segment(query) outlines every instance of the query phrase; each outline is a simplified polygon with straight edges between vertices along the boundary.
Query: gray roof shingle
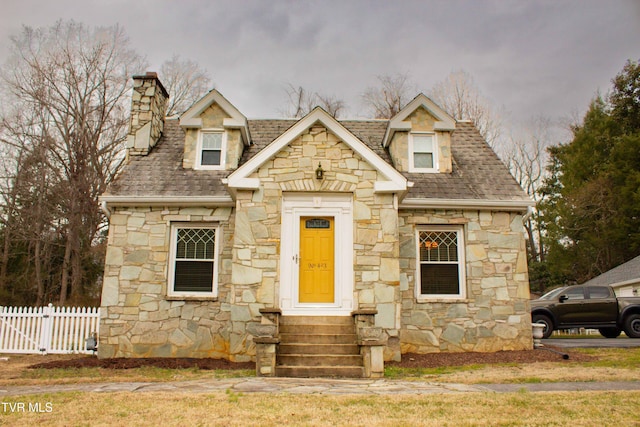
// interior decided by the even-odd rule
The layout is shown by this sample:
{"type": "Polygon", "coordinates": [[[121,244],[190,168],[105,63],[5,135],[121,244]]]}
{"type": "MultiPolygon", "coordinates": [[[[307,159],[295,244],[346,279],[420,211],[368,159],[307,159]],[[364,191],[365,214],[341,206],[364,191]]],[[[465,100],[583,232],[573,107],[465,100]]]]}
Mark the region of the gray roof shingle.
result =
{"type": "MultiPolygon", "coordinates": [[[[406,197],[415,198],[528,201],[528,197],[471,123],[459,122],[451,138],[453,161],[453,169],[451,174],[438,174],[402,173],[414,184],[406,197]]],[[[177,119],[168,119],[165,123],[164,132],[158,143],[147,156],[132,156],[130,161],[110,186],[105,194],[109,196],[154,196],[158,197],[211,196],[224,196],[228,194],[221,180],[232,172],[183,169],[182,164],[185,134],[177,119]]],[[[256,154],[294,124],[296,120],[289,119],[275,120],[248,120],[253,144],[244,151],[240,164],[244,163],[256,154]]],[[[388,122],[384,120],[345,120],[339,122],[370,148],[387,163],[392,164],[388,151],[381,146],[388,122]]]]}
{"type": "Polygon", "coordinates": [[[636,281],[640,282],[640,256],[638,256],[625,263],[622,264],[584,283],[587,285],[611,285],[635,280],[636,281]]]}

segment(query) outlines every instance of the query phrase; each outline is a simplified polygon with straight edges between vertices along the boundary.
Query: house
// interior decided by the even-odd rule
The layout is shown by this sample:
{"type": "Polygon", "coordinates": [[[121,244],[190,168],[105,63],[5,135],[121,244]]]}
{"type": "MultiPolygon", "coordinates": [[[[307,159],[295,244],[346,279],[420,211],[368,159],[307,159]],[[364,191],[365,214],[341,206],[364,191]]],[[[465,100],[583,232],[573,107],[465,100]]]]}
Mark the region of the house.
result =
{"type": "Polygon", "coordinates": [[[337,120],[318,107],[301,119],[249,120],[217,90],[212,90],[177,119],[164,117],[167,94],[154,72],[135,76],[126,166],[100,200],[110,222],[102,298],[99,357],[214,357],[240,361],[257,360],[259,375],[312,375],[321,371],[286,371],[285,365],[326,364],[332,354],[355,353],[348,365],[364,366],[364,376],[379,376],[385,360],[399,360],[404,353],[519,350],[532,348],[527,268],[523,219],[532,203],[470,122],[456,121],[423,94],[418,95],[391,120],[337,120]],[[323,354],[321,362],[291,357],[305,351],[323,354]]]}
{"type": "Polygon", "coordinates": [[[639,295],[640,287],[640,256],[638,256],[596,277],[595,277],[584,283],[586,285],[610,285],[614,290],[617,296],[622,297],[631,297],[639,295]]]}

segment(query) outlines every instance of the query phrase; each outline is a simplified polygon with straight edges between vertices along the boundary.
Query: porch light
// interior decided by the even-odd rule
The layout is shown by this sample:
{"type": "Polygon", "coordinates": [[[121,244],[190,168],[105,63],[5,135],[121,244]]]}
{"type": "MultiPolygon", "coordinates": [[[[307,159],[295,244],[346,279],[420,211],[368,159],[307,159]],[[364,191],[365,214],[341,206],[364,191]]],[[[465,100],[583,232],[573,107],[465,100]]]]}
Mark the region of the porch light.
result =
{"type": "Polygon", "coordinates": [[[318,167],[315,171],[316,179],[321,180],[323,179],[323,174],[324,172],[322,168],[320,162],[318,166],[318,167]]]}

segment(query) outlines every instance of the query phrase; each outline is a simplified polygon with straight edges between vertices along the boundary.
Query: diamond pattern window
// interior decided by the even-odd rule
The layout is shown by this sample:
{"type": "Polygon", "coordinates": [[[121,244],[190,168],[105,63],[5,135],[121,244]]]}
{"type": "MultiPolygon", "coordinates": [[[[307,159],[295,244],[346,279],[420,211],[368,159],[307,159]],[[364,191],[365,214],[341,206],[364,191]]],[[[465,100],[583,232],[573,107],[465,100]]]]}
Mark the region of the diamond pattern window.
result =
{"type": "Polygon", "coordinates": [[[464,297],[465,293],[464,284],[464,266],[462,260],[461,230],[448,228],[419,228],[418,233],[418,269],[417,274],[418,290],[418,296],[429,296],[447,298],[455,298],[464,297]]]}
{"type": "Polygon", "coordinates": [[[170,295],[186,295],[215,296],[216,292],[217,248],[217,227],[173,226],[173,243],[170,295]]]}

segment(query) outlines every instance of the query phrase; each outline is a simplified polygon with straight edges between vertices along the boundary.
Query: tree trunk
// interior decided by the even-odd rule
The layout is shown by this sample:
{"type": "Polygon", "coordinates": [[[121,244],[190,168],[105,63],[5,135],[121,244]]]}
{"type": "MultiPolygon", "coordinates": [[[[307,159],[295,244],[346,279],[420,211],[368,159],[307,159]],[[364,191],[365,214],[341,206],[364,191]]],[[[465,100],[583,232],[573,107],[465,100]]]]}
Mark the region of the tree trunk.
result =
{"type": "Polygon", "coordinates": [[[59,305],[64,306],[66,302],[67,294],[68,290],[69,274],[70,263],[71,253],[71,244],[69,236],[70,230],[66,241],[65,248],[65,252],[62,266],[61,283],[59,299],[59,305]]]}
{"type": "Polygon", "coordinates": [[[36,306],[40,307],[43,303],[44,293],[44,287],[42,273],[42,253],[41,249],[42,243],[40,239],[37,239],[35,243],[35,249],[34,253],[35,257],[34,261],[35,263],[35,278],[37,291],[36,300],[36,306]]]}
{"type": "Polygon", "coordinates": [[[4,237],[2,257],[0,263],[0,295],[6,288],[7,268],[9,260],[11,234],[8,227],[5,227],[4,233],[4,237]]]}

